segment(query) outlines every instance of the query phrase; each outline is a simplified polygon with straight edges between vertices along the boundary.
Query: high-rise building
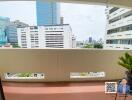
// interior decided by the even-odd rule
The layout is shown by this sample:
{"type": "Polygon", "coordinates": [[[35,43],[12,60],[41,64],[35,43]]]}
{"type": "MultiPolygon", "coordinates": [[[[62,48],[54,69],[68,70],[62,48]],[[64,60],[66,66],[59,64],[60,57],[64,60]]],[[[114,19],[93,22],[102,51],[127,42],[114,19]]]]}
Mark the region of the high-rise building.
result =
{"type": "Polygon", "coordinates": [[[17,36],[17,27],[12,23],[11,23],[7,26],[6,30],[7,38],[7,42],[13,44],[18,43],[17,36]]]}
{"type": "Polygon", "coordinates": [[[64,23],[64,17],[60,17],[60,24],[63,25],[64,23]]]}
{"type": "Polygon", "coordinates": [[[89,37],[89,38],[88,42],[91,43],[92,43],[92,37],[89,37]]]}
{"type": "Polygon", "coordinates": [[[60,24],[60,4],[59,3],[51,2],[46,2],[42,0],[36,0],[36,8],[37,12],[36,10],[37,14],[36,13],[37,17],[37,24],[38,26],[43,25],[55,25],[60,24]]]}
{"type": "Polygon", "coordinates": [[[106,12],[107,16],[107,20],[106,33],[105,38],[104,49],[132,49],[132,10],[130,9],[123,8],[113,7],[107,7],[106,12]]]}
{"type": "Polygon", "coordinates": [[[19,22],[21,21],[17,20],[15,21],[10,22],[6,28],[7,40],[8,43],[13,44],[17,44],[18,42],[18,41],[17,38],[18,40],[17,35],[17,28],[23,28],[28,26],[29,25],[23,22],[19,22]]]}
{"type": "Polygon", "coordinates": [[[6,17],[0,17],[0,46],[4,45],[4,43],[5,45],[7,41],[6,28],[10,21],[10,19],[6,17]]]}
{"type": "Polygon", "coordinates": [[[23,28],[19,28],[17,29],[18,35],[18,45],[22,48],[73,48],[75,44],[76,43],[72,43],[76,41],[75,40],[73,37],[72,31],[70,26],[69,24],[65,24],[63,25],[56,25],[34,26],[27,27],[23,28]]]}

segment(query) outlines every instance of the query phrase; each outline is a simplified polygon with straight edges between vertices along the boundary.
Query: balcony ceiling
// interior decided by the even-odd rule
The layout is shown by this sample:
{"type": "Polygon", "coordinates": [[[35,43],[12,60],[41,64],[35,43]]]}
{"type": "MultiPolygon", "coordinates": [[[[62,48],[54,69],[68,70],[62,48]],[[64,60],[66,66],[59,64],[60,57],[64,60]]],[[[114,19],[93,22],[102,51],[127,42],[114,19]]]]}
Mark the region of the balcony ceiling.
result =
{"type": "MultiPolygon", "coordinates": [[[[131,8],[132,6],[132,0],[40,0],[43,1],[55,1],[56,3],[56,1],[60,2],[73,3],[78,3],[87,4],[91,4],[104,5],[109,5],[122,7],[126,7],[131,8]]],[[[35,1],[33,0],[0,0],[1,1],[35,1]]]]}

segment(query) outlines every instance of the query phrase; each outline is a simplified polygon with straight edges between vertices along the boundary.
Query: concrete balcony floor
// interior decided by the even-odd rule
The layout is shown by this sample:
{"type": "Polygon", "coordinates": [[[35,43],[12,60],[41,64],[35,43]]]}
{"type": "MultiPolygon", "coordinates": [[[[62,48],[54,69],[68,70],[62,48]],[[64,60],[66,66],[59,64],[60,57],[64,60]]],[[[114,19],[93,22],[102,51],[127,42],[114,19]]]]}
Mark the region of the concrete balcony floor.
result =
{"type": "MultiPolygon", "coordinates": [[[[6,100],[115,100],[115,94],[111,95],[109,94],[105,94],[104,90],[105,86],[104,87],[104,82],[73,82],[75,83],[69,82],[71,83],[67,82],[63,83],[62,82],[54,83],[23,83],[7,82],[3,82],[3,86],[6,100]]],[[[124,97],[120,97],[118,96],[117,100],[124,100],[124,97]]],[[[128,96],[126,100],[132,100],[132,96],[128,96]]]]}

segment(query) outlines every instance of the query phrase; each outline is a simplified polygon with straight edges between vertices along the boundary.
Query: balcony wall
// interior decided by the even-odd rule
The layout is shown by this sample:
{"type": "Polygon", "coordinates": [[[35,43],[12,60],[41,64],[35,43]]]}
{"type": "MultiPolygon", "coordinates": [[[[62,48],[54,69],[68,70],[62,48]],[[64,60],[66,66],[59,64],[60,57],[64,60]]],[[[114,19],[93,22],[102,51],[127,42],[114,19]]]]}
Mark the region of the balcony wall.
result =
{"type": "MultiPolygon", "coordinates": [[[[31,81],[41,81],[46,82],[65,81],[70,81],[97,80],[115,80],[124,77],[124,73],[125,69],[121,67],[117,64],[118,60],[118,58],[126,52],[126,51],[120,50],[98,50],[78,49],[0,49],[0,72],[2,76],[2,80],[5,81],[25,81],[23,80],[5,80],[3,74],[3,73],[10,72],[41,72],[45,74],[45,79],[41,80],[26,80],[26,82],[31,81]],[[94,78],[76,79],[70,79],[70,72],[101,72],[99,71],[103,71],[106,73],[106,77],[102,78],[94,78]]],[[[127,51],[128,52],[132,53],[132,51],[127,51]]]]}

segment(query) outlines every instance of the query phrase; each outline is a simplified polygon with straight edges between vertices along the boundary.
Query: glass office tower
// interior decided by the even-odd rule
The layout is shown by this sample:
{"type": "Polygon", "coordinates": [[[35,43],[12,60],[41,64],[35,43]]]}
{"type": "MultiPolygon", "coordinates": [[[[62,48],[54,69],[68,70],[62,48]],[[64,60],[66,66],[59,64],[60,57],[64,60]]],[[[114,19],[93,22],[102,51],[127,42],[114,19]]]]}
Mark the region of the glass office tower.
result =
{"type": "Polygon", "coordinates": [[[53,25],[60,24],[60,4],[59,3],[47,2],[46,2],[42,0],[37,0],[36,3],[36,8],[37,12],[36,10],[37,14],[36,13],[37,17],[37,24],[38,26],[43,25],[53,25]]]}
{"type": "Polygon", "coordinates": [[[5,45],[7,41],[7,37],[6,30],[8,23],[9,25],[10,19],[6,17],[5,17],[0,17],[0,46],[4,45],[4,43],[5,45]]]}
{"type": "Polygon", "coordinates": [[[7,42],[13,44],[18,43],[17,36],[17,29],[16,25],[15,25],[12,23],[11,23],[7,26],[6,30],[7,38],[7,42]]]}

